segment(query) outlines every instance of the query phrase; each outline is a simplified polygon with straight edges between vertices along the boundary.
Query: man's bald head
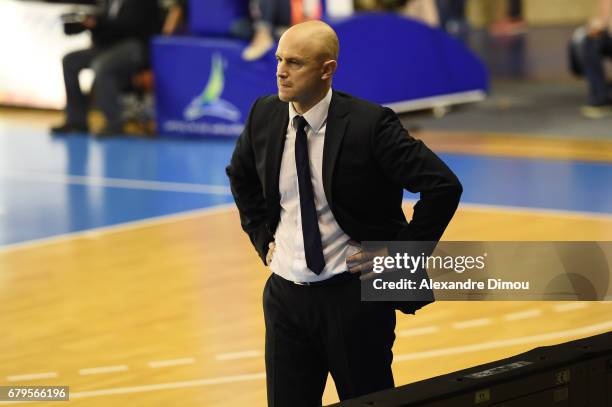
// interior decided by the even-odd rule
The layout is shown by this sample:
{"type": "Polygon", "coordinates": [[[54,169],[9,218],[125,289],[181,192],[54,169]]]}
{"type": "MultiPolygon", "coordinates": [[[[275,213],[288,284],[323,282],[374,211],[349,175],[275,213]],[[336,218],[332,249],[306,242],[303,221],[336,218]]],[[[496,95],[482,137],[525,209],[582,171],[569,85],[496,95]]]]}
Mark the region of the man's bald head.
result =
{"type": "Polygon", "coordinates": [[[277,81],[279,98],[286,102],[292,102],[295,109],[300,113],[304,113],[324,97],[331,87],[332,79],[337,67],[338,49],[338,39],[336,34],[330,26],[320,21],[310,21],[293,26],[284,33],[280,40],[276,51],[277,67],[277,81]]]}
{"type": "Polygon", "coordinates": [[[282,36],[281,40],[285,37],[289,40],[296,41],[308,48],[314,55],[318,59],[322,61],[331,60],[337,60],[339,52],[339,43],[338,38],[334,30],[327,24],[318,20],[313,20],[297,24],[289,28],[282,36]]]}

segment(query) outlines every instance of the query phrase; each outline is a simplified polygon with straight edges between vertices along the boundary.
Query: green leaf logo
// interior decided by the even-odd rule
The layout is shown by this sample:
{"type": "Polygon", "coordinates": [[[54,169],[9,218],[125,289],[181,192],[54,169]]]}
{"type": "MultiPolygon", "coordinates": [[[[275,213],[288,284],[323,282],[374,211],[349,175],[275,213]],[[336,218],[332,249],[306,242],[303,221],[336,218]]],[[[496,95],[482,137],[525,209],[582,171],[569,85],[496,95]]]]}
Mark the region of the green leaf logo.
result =
{"type": "Polygon", "coordinates": [[[224,70],[226,63],[220,54],[216,53],[212,55],[210,75],[207,83],[203,91],[193,99],[184,111],[184,118],[189,121],[195,120],[205,116],[211,116],[220,118],[235,122],[240,119],[241,113],[238,108],[229,102],[221,98],[225,85],[225,74],[224,70]]]}

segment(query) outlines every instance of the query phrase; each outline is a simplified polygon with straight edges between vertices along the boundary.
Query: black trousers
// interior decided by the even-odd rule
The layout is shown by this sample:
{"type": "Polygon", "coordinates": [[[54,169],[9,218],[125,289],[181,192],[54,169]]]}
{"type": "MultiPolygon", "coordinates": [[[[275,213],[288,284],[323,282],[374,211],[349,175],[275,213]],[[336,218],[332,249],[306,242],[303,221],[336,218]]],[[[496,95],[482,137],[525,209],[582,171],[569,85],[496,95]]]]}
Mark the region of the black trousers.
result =
{"type": "Polygon", "coordinates": [[[602,105],[612,103],[612,94],[607,83],[605,72],[604,63],[605,59],[612,58],[612,36],[606,31],[601,34],[593,37],[590,36],[586,37],[582,45],[583,61],[583,70],[588,83],[589,96],[588,101],[590,105],[602,105]]]}
{"type": "Polygon", "coordinates": [[[297,285],[272,273],[264,288],[263,301],[266,330],[265,353],[268,405],[274,407],[320,406],[328,372],[332,374],[340,399],[344,400],[394,387],[392,369],[392,348],[395,338],[395,310],[384,302],[360,302],[360,279],[353,278],[335,284],[308,286],[297,285]]]}
{"type": "Polygon", "coordinates": [[[281,26],[289,26],[291,23],[291,0],[258,0],[258,6],[260,14],[258,20],[265,22],[272,27],[281,26]]]}
{"type": "Polygon", "coordinates": [[[66,121],[71,124],[85,125],[88,107],[88,99],[81,89],[79,81],[79,72],[88,67],[93,69],[95,77],[93,87],[97,106],[104,114],[110,127],[121,124],[122,107],[120,100],[121,89],[129,84],[131,76],[146,65],[147,60],[145,47],[138,40],[128,39],[112,46],[101,48],[95,47],[72,52],[63,57],[63,70],[67,101],[66,110],[66,121]]]}

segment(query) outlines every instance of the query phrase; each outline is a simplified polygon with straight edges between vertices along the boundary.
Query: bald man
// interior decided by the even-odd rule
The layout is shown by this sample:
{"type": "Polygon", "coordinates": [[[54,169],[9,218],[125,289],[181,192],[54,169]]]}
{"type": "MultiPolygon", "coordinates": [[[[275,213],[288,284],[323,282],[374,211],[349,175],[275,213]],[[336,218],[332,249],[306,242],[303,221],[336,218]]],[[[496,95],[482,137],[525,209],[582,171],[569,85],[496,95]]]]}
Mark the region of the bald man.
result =
{"type": "MultiPolygon", "coordinates": [[[[281,37],[276,53],[278,94],[259,98],[254,103],[227,170],[243,227],[262,260],[272,270],[264,288],[263,301],[266,332],[265,355],[269,406],[320,406],[327,375],[331,373],[341,400],[393,387],[394,383],[391,367],[395,322],[394,303],[360,301],[359,260],[362,256],[359,241],[438,241],[455,211],[463,188],[448,167],[420,141],[411,138],[391,110],[332,89],[332,79],[338,64],[338,39],[332,28],[321,22],[313,21],[293,26],[281,37]],[[421,194],[410,223],[406,220],[401,207],[404,188],[421,194]]],[[[407,302],[395,305],[405,313],[412,313],[429,302],[407,302]]]]}

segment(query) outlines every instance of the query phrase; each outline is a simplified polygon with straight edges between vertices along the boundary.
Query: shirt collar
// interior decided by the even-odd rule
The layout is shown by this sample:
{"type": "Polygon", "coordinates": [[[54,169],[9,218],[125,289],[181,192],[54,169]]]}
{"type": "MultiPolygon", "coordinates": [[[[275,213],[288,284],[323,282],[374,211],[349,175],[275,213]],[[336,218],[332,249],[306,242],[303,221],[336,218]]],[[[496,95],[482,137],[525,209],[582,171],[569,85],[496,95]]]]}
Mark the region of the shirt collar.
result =
{"type": "MultiPolygon", "coordinates": [[[[332,96],[332,89],[330,88],[325,97],[303,115],[308,124],[314,132],[316,134],[317,134],[326,121],[332,96]]],[[[292,103],[290,101],[289,106],[289,122],[293,127],[293,120],[299,113],[295,111],[292,103]]]]}

